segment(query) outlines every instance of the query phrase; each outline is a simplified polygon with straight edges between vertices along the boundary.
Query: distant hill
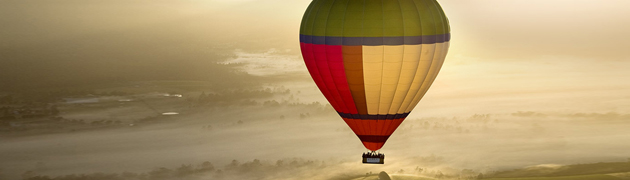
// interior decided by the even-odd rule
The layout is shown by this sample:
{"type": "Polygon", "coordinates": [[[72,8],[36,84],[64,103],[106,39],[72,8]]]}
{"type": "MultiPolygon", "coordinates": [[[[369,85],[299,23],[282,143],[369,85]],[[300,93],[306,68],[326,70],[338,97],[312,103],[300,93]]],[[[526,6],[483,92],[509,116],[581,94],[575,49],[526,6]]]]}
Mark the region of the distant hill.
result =
{"type": "Polygon", "coordinates": [[[630,172],[630,162],[599,162],[601,163],[585,164],[563,165],[543,165],[528,167],[522,169],[518,169],[498,172],[488,175],[486,179],[509,179],[513,180],[526,179],[541,179],[539,180],[548,179],[590,179],[594,180],[605,179],[622,179],[621,177],[627,177],[627,172],[630,172]]]}

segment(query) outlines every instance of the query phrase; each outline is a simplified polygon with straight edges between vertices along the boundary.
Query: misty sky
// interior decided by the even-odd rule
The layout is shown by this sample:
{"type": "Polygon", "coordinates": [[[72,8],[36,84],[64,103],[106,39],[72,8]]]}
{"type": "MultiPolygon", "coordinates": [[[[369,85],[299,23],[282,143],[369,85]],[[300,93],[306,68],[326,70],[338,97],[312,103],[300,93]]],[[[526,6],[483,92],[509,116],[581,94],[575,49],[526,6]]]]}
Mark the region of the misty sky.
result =
{"type": "MultiPolygon", "coordinates": [[[[258,59],[248,60],[263,66],[279,66],[278,62],[291,62],[289,73],[307,75],[299,53],[298,31],[303,12],[311,1],[305,0],[241,0],[131,1],[122,0],[106,1],[62,0],[58,1],[14,0],[1,0],[0,7],[0,78],[3,87],[30,87],[34,84],[85,84],[97,81],[153,80],[176,79],[215,80],[227,70],[215,63],[226,61],[240,62],[241,54],[258,55],[258,59]],[[268,56],[270,50],[288,55],[268,56]],[[272,59],[280,57],[285,60],[272,59]]],[[[630,4],[627,0],[594,1],[584,0],[486,0],[480,1],[440,1],[450,21],[453,37],[450,50],[440,74],[432,87],[412,115],[450,115],[484,113],[509,113],[518,111],[607,112],[630,112],[630,83],[625,77],[630,77],[630,55],[627,50],[630,46],[630,12],[626,9],[630,4]]],[[[243,69],[256,76],[255,69],[243,69]]],[[[324,100],[317,93],[315,99],[324,100]]]]}
{"type": "MultiPolygon", "coordinates": [[[[44,1],[29,0],[24,1],[2,0],[0,21],[3,25],[0,36],[3,40],[2,48],[41,45],[57,41],[73,39],[92,34],[114,33],[125,34],[125,31],[160,27],[152,31],[171,31],[169,35],[202,40],[227,39],[234,41],[243,41],[245,37],[257,37],[263,39],[272,36],[278,41],[287,44],[295,44],[297,31],[304,10],[310,1],[306,0],[209,0],[163,1],[83,1],[74,0],[44,1]]],[[[537,0],[517,1],[485,0],[481,1],[459,0],[457,1],[440,1],[450,20],[455,40],[452,55],[462,54],[487,57],[515,57],[549,55],[589,56],[593,58],[620,59],[628,57],[623,51],[628,44],[628,37],[623,35],[629,28],[630,12],[624,10],[630,3],[623,0],[612,0],[601,2],[582,0],[557,0],[551,1],[537,0]]]]}
{"type": "MultiPolygon", "coordinates": [[[[290,51],[295,61],[301,61],[298,49],[298,27],[309,0],[205,0],[169,1],[96,1],[74,0],[49,1],[21,0],[1,0],[0,5],[0,40],[0,65],[3,83],[14,84],[18,81],[36,81],[44,77],[46,82],[70,82],[77,79],[77,74],[83,74],[84,79],[76,82],[88,82],[92,79],[140,79],[197,78],[212,75],[204,73],[204,69],[185,71],[190,68],[225,60],[223,55],[234,56],[234,48],[247,53],[266,52],[273,48],[290,51]],[[198,72],[193,77],[190,72],[198,72]]],[[[555,110],[572,110],[605,112],[610,111],[626,111],[630,109],[628,105],[630,82],[623,80],[630,74],[626,47],[630,47],[630,12],[626,10],[630,2],[623,0],[598,1],[578,0],[509,0],[486,0],[480,1],[458,0],[454,1],[440,1],[451,22],[453,38],[446,64],[431,90],[418,108],[430,108],[436,104],[462,104],[468,109],[473,104],[487,104],[468,112],[493,111],[497,108],[514,107],[505,111],[528,109],[541,109],[541,102],[555,110]],[[495,107],[488,104],[503,103],[495,107]]],[[[459,109],[449,113],[456,113],[465,109],[459,109]]]]}

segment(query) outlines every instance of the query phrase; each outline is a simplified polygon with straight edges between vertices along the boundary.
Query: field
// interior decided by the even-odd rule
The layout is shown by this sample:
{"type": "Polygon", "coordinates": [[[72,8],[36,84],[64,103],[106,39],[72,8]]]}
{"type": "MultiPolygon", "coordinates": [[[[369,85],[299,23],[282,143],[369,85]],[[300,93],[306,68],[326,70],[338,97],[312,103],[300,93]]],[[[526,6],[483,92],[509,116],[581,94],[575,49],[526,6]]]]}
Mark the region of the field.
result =
{"type": "Polygon", "coordinates": [[[490,178],[486,180],[619,180],[623,179],[615,176],[599,174],[600,175],[590,175],[574,176],[570,176],[550,177],[537,177],[517,178],[490,178]]]}

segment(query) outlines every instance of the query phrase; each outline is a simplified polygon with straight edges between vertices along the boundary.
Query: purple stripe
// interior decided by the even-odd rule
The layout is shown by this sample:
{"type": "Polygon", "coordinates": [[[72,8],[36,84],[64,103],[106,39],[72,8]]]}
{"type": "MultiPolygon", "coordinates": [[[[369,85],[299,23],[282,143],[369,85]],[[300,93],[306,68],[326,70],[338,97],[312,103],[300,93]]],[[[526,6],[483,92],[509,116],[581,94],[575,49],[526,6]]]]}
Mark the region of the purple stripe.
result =
{"type": "Polygon", "coordinates": [[[372,135],[357,135],[362,142],[366,142],[383,143],[387,141],[387,139],[391,136],[386,136],[372,135]]]}
{"type": "Polygon", "coordinates": [[[357,114],[353,114],[338,112],[339,115],[343,118],[355,119],[366,120],[391,120],[405,118],[409,115],[409,113],[397,114],[377,115],[357,114]]]}
{"type": "Polygon", "coordinates": [[[385,37],[349,37],[327,36],[316,36],[304,35],[300,34],[300,42],[312,44],[339,45],[355,46],[362,45],[372,46],[389,45],[409,45],[426,44],[430,44],[446,42],[450,41],[451,37],[450,33],[448,34],[433,35],[415,36],[407,36],[385,37]]]}

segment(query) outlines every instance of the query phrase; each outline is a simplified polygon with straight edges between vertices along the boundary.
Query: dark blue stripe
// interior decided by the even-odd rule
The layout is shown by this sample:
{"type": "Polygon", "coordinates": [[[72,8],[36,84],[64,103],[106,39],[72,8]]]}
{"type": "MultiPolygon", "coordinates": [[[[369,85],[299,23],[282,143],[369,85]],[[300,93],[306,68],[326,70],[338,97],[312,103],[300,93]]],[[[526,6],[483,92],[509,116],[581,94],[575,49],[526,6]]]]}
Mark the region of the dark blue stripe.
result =
{"type": "Polygon", "coordinates": [[[356,119],[367,120],[391,120],[395,119],[406,118],[409,114],[410,113],[397,114],[377,115],[358,114],[354,114],[344,113],[338,112],[339,115],[344,118],[356,119]]]}
{"type": "Polygon", "coordinates": [[[390,136],[372,135],[357,135],[362,142],[366,142],[383,143],[387,141],[387,140],[390,136]]]}
{"type": "Polygon", "coordinates": [[[305,43],[323,45],[343,45],[352,46],[365,45],[369,46],[392,45],[407,45],[430,44],[446,42],[450,41],[451,37],[449,32],[449,34],[434,35],[416,36],[407,36],[385,37],[346,37],[324,36],[316,36],[304,35],[300,34],[300,42],[305,43]]]}

